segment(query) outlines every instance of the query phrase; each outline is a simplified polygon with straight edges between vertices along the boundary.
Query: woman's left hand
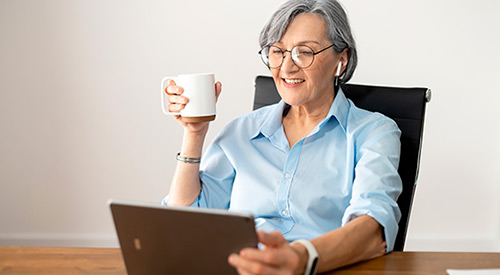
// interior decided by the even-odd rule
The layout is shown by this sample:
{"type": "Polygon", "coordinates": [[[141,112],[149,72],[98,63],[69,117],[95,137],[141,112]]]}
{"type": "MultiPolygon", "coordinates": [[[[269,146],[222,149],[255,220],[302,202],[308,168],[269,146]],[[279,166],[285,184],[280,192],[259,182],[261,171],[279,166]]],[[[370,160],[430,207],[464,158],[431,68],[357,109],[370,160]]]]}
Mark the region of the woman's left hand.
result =
{"type": "Polygon", "coordinates": [[[231,254],[228,259],[229,263],[236,268],[239,274],[300,274],[300,269],[299,264],[300,260],[299,255],[288,243],[281,233],[277,231],[266,233],[258,230],[257,235],[260,243],[264,245],[261,250],[254,248],[245,248],[241,250],[239,254],[231,254]]]}

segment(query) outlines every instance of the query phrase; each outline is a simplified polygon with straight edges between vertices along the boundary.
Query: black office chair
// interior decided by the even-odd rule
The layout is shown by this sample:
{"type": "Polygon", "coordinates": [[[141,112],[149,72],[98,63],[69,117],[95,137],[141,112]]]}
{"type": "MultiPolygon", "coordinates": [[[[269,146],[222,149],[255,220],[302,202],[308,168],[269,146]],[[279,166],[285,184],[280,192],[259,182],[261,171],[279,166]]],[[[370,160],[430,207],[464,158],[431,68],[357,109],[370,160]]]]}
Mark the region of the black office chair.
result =
{"type": "MultiPolygon", "coordinates": [[[[346,84],[341,87],[347,98],[351,99],[356,106],[374,112],[379,112],[393,119],[397,124],[402,132],[401,139],[401,157],[398,172],[402,180],[403,186],[403,190],[397,202],[400,208],[402,215],[399,225],[399,230],[395,242],[394,251],[403,251],[406,236],[413,196],[417,181],[423,133],[423,129],[426,103],[430,101],[431,97],[431,93],[430,89],[424,88],[407,88],[372,86],[353,84],[346,84]]],[[[256,76],[255,85],[254,110],[270,104],[276,103],[281,99],[276,89],[273,78],[266,76],[256,76]]]]}

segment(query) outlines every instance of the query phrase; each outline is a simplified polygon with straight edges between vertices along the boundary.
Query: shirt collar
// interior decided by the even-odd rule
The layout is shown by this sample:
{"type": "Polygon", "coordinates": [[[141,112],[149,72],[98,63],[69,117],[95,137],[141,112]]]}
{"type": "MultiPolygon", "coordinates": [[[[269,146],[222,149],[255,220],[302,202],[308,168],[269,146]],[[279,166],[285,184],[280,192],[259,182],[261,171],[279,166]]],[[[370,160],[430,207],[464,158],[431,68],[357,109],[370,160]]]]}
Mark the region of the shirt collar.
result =
{"type": "Polygon", "coordinates": [[[282,115],[284,110],[287,106],[283,100],[280,100],[265,119],[264,123],[262,125],[251,138],[251,139],[255,138],[261,134],[265,136],[266,138],[270,138],[281,126],[282,120],[282,115]]]}
{"type": "Polygon", "coordinates": [[[347,120],[349,108],[349,103],[345,95],[340,87],[330,109],[328,114],[325,119],[325,121],[331,117],[335,117],[345,132],[346,130],[347,124],[347,120]]]}
{"type": "MultiPolygon", "coordinates": [[[[337,120],[345,132],[346,130],[347,118],[349,107],[349,103],[343,92],[340,87],[327,115],[312,132],[317,132],[323,125],[333,117],[337,120]]],[[[251,138],[252,140],[261,134],[267,138],[269,138],[281,127],[282,121],[283,110],[289,106],[282,100],[279,101],[273,109],[270,114],[267,118],[262,125],[251,138]]]]}

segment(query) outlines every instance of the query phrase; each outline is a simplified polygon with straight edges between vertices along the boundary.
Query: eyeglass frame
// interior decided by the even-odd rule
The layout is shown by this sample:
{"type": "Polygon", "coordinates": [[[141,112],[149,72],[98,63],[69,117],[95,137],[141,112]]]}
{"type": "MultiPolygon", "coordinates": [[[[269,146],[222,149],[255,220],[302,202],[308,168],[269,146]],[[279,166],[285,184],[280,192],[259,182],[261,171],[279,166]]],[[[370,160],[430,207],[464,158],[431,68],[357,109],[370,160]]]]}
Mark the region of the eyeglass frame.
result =
{"type": "MultiPolygon", "coordinates": [[[[318,54],[334,46],[334,44],[331,44],[331,45],[327,47],[316,52],[310,47],[306,45],[296,45],[290,50],[284,50],[277,46],[271,45],[267,45],[262,48],[258,53],[261,57],[261,59],[265,65],[269,68],[277,68],[281,66],[282,65],[285,58],[285,53],[289,51],[291,58],[292,62],[298,67],[302,69],[304,69],[310,67],[314,62],[314,57],[318,54]],[[292,56],[291,54],[294,49],[295,48],[300,46],[304,47],[308,47],[312,52],[312,58],[313,58],[311,62],[308,66],[304,67],[299,66],[295,61],[292,56]],[[282,55],[282,59],[280,65],[273,67],[272,67],[264,61],[262,54],[262,51],[267,47],[275,47],[281,50],[282,55]]],[[[267,59],[269,60],[269,56],[267,59]]]]}

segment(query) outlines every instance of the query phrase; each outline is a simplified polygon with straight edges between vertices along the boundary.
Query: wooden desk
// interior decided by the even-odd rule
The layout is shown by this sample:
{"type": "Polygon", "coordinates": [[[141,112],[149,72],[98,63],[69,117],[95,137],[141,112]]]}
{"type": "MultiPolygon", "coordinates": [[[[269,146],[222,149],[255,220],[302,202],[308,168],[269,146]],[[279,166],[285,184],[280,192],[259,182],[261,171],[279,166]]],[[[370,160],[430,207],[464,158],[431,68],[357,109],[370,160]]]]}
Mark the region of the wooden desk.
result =
{"type": "MultiPolygon", "coordinates": [[[[56,248],[34,247],[0,247],[0,274],[50,274],[54,275],[61,274],[122,274],[126,273],[120,250],[116,248],[56,248]]],[[[500,253],[470,253],[436,252],[394,252],[382,257],[347,267],[330,273],[331,274],[406,274],[416,275],[437,274],[446,274],[447,268],[461,269],[500,268],[500,253]]]]}
{"type": "Polygon", "coordinates": [[[331,273],[336,275],[361,274],[389,274],[414,275],[447,274],[446,269],[483,269],[500,268],[500,253],[472,253],[450,252],[392,252],[390,254],[368,261],[349,266],[331,273]]]}
{"type": "Polygon", "coordinates": [[[15,274],[51,274],[55,275],[62,274],[126,274],[125,267],[122,258],[121,252],[119,248],[62,248],[40,247],[0,247],[0,275],[15,274]]]}

